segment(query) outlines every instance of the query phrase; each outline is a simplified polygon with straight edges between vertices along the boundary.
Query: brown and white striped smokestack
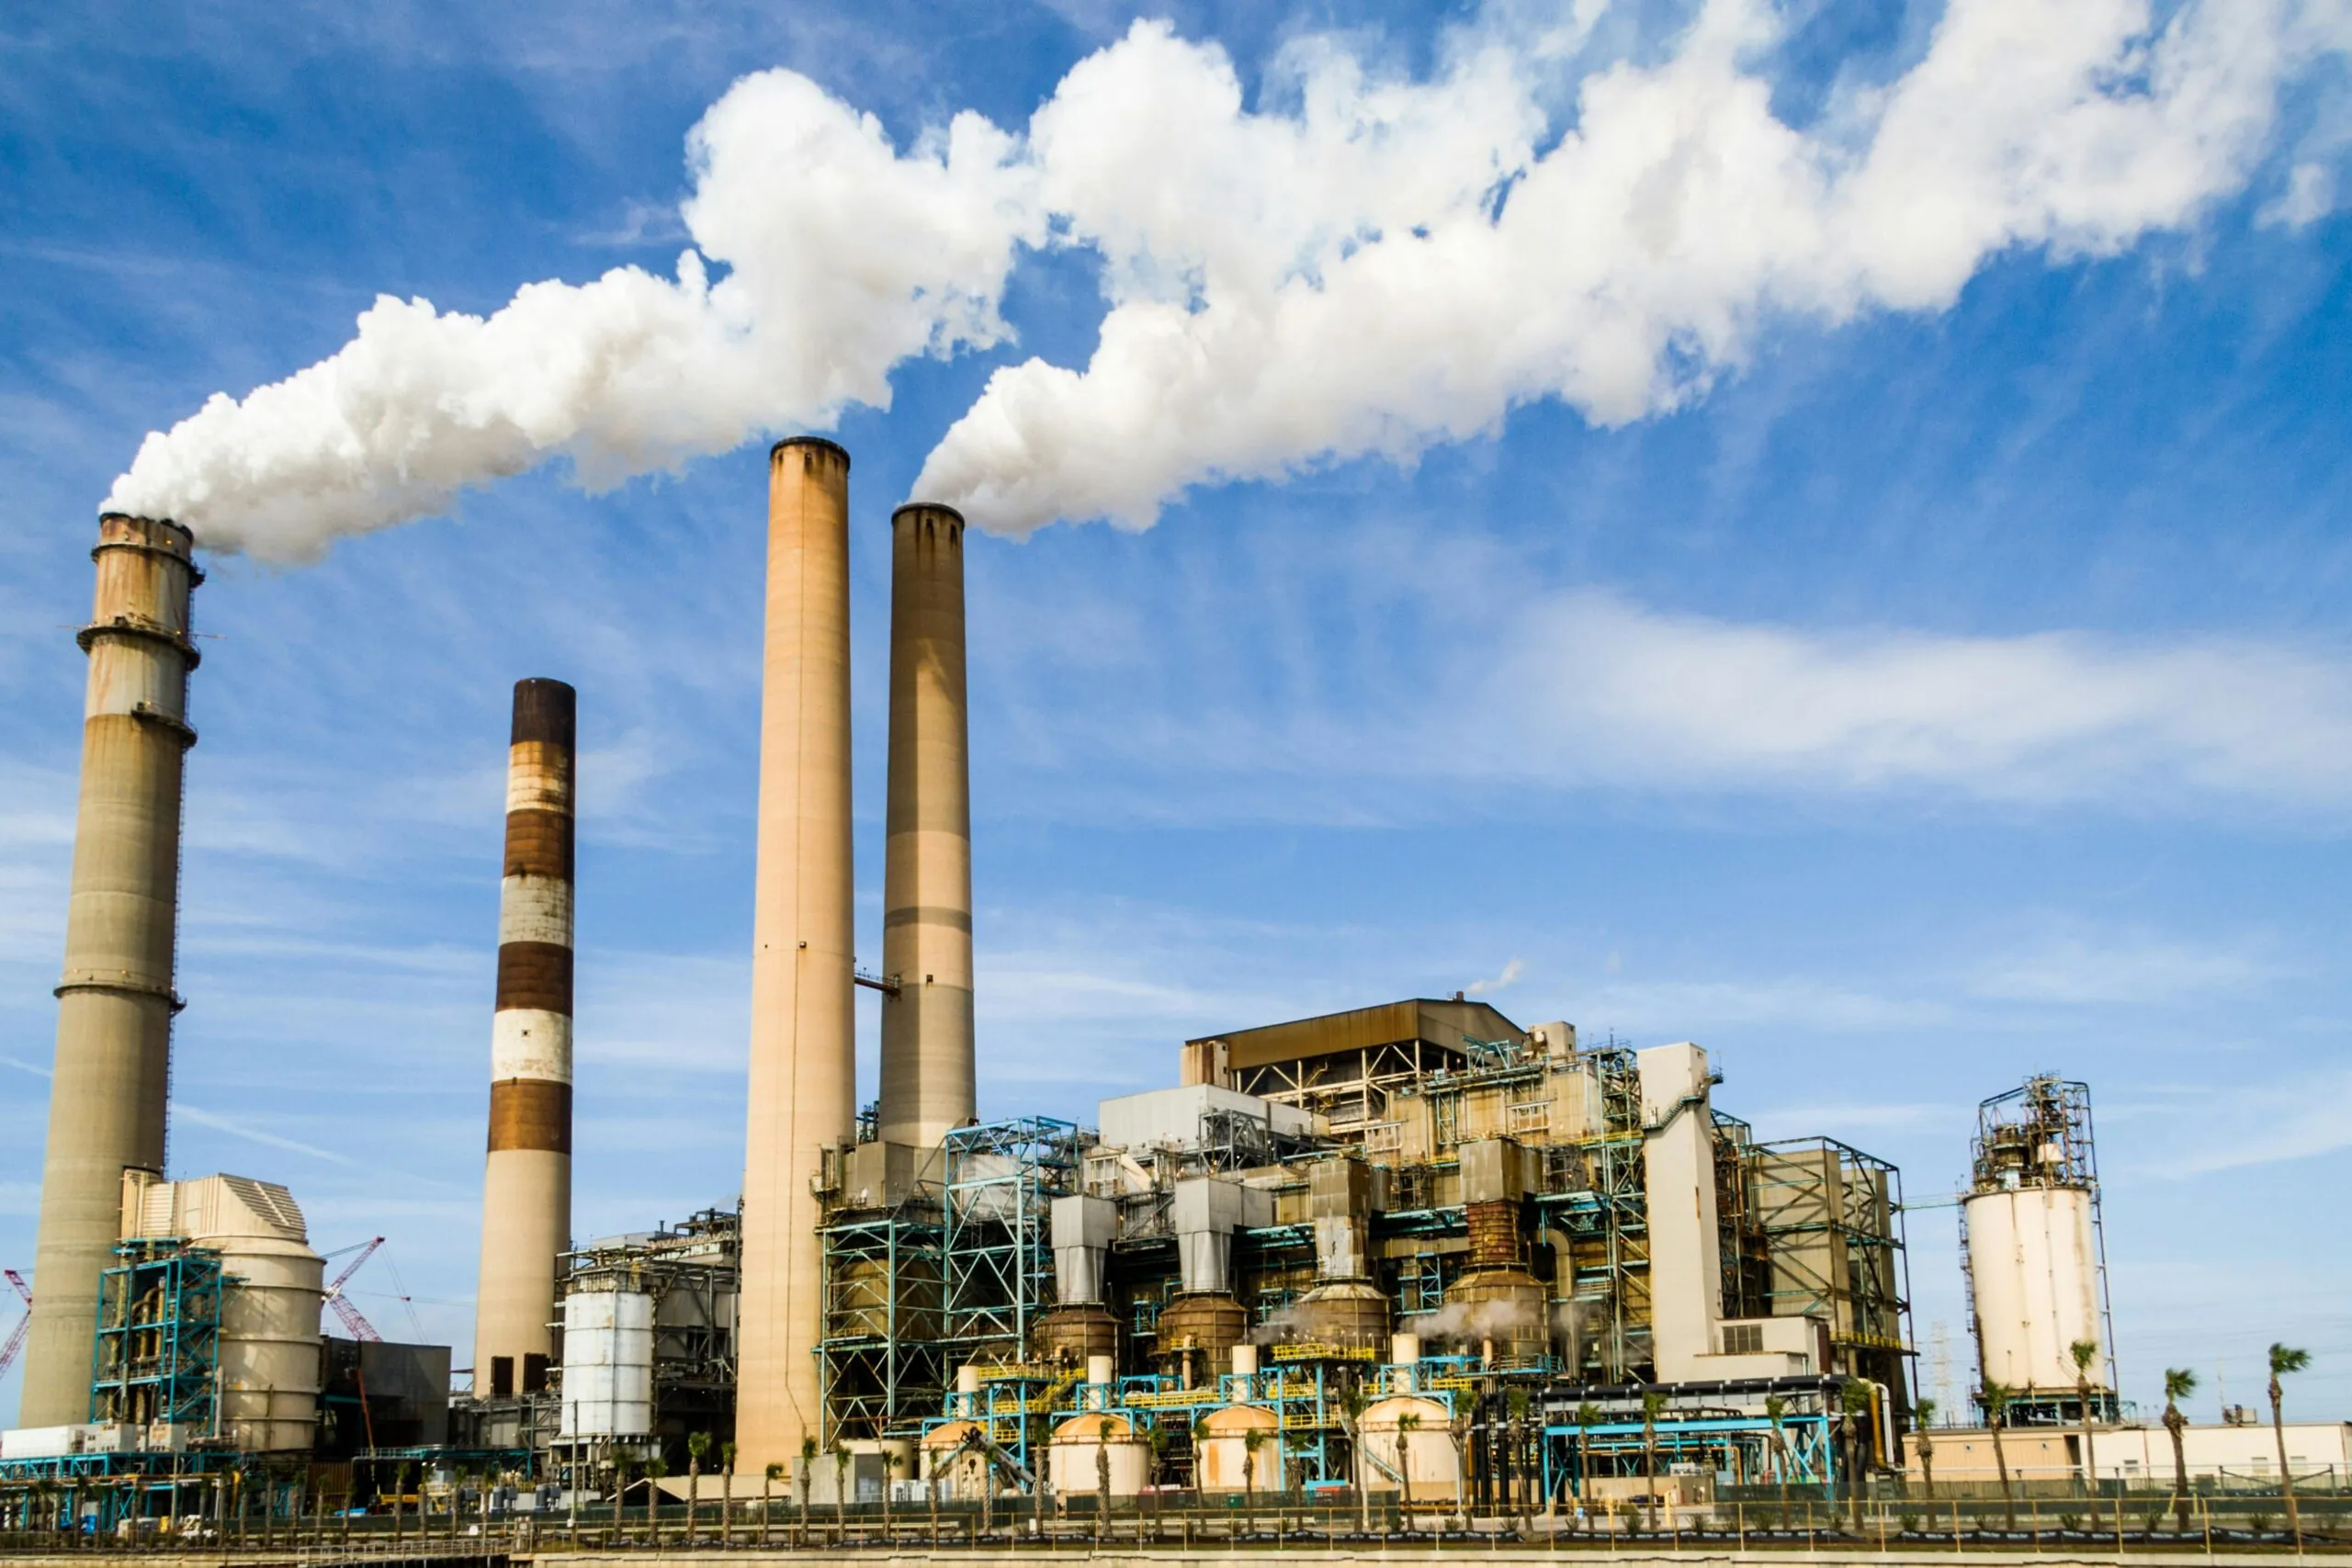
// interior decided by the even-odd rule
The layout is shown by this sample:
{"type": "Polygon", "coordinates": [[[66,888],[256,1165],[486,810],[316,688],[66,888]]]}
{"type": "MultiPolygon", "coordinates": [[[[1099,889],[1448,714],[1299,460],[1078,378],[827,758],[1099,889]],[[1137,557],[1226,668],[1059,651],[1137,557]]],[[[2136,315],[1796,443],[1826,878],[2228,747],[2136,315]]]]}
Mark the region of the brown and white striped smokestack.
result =
{"type": "Polygon", "coordinates": [[[571,1157],[576,693],[554,679],[526,679],[514,686],[508,774],[507,807],[474,1368],[477,1395],[501,1397],[544,1389],[550,1355],[558,1258],[569,1247],[571,1157]]]}
{"type": "Polygon", "coordinates": [[[172,1019],[179,1005],[174,989],[184,753],[196,739],[187,721],[187,676],[199,660],[189,633],[190,592],[204,578],[192,562],[192,535],[172,523],[108,513],[100,519],[93,620],[78,636],[88,660],[81,783],[35,1265],[35,1291],[20,1405],[21,1426],[61,1426],[88,1419],[99,1274],[115,1261],[125,1168],[163,1168],[172,1019]]]}
{"type": "Polygon", "coordinates": [[[911,503],[894,512],[883,969],[899,983],[882,1005],[878,1135],[884,1141],[932,1148],[974,1114],[973,949],[964,579],[964,518],[945,506],[911,503]]]}
{"type": "Polygon", "coordinates": [[[825,1438],[816,1354],[822,1313],[819,1203],[811,1188],[823,1149],[855,1134],[847,496],[848,454],[831,441],[804,436],[777,443],[771,454],[752,989],[738,1337],[737,1465],[756,1473],[770,1462],[798,1463],[802,1438],[825,1438]]]}

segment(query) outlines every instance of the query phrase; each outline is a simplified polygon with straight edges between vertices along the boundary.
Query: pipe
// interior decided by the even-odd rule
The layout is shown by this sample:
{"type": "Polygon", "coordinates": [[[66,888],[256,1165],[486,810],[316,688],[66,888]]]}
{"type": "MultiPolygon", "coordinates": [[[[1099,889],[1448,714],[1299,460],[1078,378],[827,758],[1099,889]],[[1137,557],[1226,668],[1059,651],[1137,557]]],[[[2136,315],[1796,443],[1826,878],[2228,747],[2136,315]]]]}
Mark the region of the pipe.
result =
{"type": "Polygon", "coordinates": [[[495,1397],[544,1391],[551,1351],[558,1259],[569,1247],[571,1173],[576,693],[561,681],[526,678],[514,689],[475,1349],[476,1393],[495,1397]]]}
{"type": "Polygon", "coordinates": [[[964,518],[944,505],[910,504],[892,513],[892,597],[883,965],[899,987],[882,1000],[878,1136],[882,1141],[931,1148],[974,1116],[973,940],[964,583],[964,518]]]}
{"type": "Polygon", "coordinates": [[[745,1179],[741,1218],[737,1432],[739,1464],[755,1472],[770,1462],[797,1462],[803,1437],[826,1437],[815,1355],[821,1318],[820,1205],[812,1187],[825,1149],[855,1136],[847,511],[848,453],[832,442],[806,436],[779,441],[770,453],[769,520],[745,1179]]]}
{"type": "Polygon", "coordinates": [[[185,752],[197,739],[187,719],[187,682],[199,657],[189,635],[190,595],[204,575],[192,560],[193,535],[172,522],[107,513],[99,521],[93,619],[76,637],[88,657],[82,771],[35,1266],[36,1276],[19,1418],[24,1426],[62,1426],[88,1419],[99,1274],[115,1260],[124,1170],[164,1168],[171,1021],[182,1005],[174,989],[185,752]]]}

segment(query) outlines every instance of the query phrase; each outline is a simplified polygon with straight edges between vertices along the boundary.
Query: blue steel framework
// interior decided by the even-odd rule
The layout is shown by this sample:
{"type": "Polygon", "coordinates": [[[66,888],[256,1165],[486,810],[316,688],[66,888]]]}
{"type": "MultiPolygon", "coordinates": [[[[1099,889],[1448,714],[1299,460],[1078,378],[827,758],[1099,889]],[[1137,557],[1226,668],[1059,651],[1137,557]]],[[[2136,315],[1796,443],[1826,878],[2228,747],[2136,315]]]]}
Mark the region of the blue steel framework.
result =
{"type": "Polygon", "coordinates": [[[842,1215],[822,1227],[825,1332],[818,1348],[826,1419],[825,1442],[840,1438],[870,1438],[913,1428],[938,1406],[944,1371],[940,1298],[944,1261],[942,1208],[934,1198],[922,1197],[890,1210],[842,1215]]]}
{"type": "MultiPolygon", "coordinates": [[[[1718,1394],[1692,1393],[1693,1384],[1666,1391],[1683,1407],[1662,1410],[1654,1420],[1657,1461],[1663,1471],[1676,1463],[1694,1463],[1727,1484],[1814,1486],[1833,1496],[1839,1483],[1838,1394],[1847,1379],[1805,1379],[1779,1388],[1786,1405],[1777,1424],[1760,1406],[1769,1389],[1724,1387],[1718,1394]]],[[[1641,1386],[1603,1389],[1554,1388],[1539,1400],[1544,1437],[1544,1483],[1547,1495],[1577,1495],[1588,1453],[1591,1475],[1642,1476],[1649,1461],[1649,1441],[1640,1413],[1641,1386]],[[1600,1418],[1589,1425],[1578,1423],[1575,1414],[1588,1404],[1600,1418]]]]}
{"type": "Polygon", "coordinates": [[[1032,1117],[951,1131],[945,1140],[944,1336],[956,1360],[1022,1361],[1034,1323],[1047,1304],[1053,1277],[1048,1208],[1053,1198],[1076,1190],[1081,1138],[1076,1124],[1052,1118],[1032,1117]]]}
{"type": "Polygon", "coordinates": [[[102,1273],[94,1346],[90,1417],[93,1421],[144,1426],[157,1422],[194,1427],[209,1436],[217,1427],[216,1373],[225,1281],[219,1255],[174,1239],[141,1239],[123,1243],[115,1249],[122,1262],[102,1273]]]}

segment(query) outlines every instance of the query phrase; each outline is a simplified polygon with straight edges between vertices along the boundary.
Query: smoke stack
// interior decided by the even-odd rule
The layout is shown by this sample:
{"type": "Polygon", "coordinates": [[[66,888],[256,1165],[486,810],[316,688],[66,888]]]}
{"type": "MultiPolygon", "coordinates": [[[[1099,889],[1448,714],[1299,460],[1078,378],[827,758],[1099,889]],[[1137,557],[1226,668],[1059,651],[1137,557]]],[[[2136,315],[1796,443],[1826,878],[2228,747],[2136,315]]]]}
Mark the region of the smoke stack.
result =
{"type": "Polygon", "coordinates": [[[576,693],[563,682],[527,678],[514,688],[475,1355],[476,1393],[494,1397],[544,1390],[551,1349],[557,1260],[570,1242],[571,1152],[576,693]]]}
{"type": "Polygon", "coordinates": [[[902,505],[894,513],[883,968],[899,986],[882,1004],[878,1136],[884,1141],[932,1148],[975,1114],[969,795],[963,567],[964,518],[943,505],[902,505]]]}
{"type": "Polygon", "coordinates": [[[98,1281],[119,1239],[123,1170],[164,1167],[171,1021],[180,1006],[174,988],[184,754],[197,739],[186,717],[187,678],[199,660],[189,636],[189,596],[204,576],[192,561],[192,535],[174,523],[112,513],[101,517],[93,621],[77,637],[89,660],[81,784],[36,1259],[36,1287],[19,1416],[23,1426],[61,1426],[88,1419],[98,1281]]]}
{"type": "Polygon", "coordinates": [[[772,1461],[797,1461],[802,1438],[824,1436],[815,1355],[821,1318],[819,1208],[812,1188],[822,1148],[854,1137],[850,716],[846,492],[850,457],[833,442],[797,436],[772,448],[746,1162],[741,1232],[737,1427],[740,1465],[755,1471],[772,1461]]]}

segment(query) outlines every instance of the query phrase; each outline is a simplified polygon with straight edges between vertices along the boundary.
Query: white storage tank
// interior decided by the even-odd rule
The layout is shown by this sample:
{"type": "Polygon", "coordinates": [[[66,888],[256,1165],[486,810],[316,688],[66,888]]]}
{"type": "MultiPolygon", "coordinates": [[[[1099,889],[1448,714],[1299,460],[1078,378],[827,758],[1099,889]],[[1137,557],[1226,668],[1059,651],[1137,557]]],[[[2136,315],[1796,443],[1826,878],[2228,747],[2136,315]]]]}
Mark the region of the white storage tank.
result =
{"type": "Polygon", "coordinates": [[[1451,1429],[1448,1408],[1437,1400],[1413,1394],[1396,1394],[1368,1405],[1357,1422],[1360,1439],[1356,1465],[1356,1484],[1368,1491],[1399,1493],[1407,1503],[1452,1502],[1458,1497],[1463,1480],[1460,1453],[1451,1429]]]}
{"type": "Polygon", "coordinates": [[[567,1295],[564,1301],[563,1360],[561,1365],[560,1434],[564,1438],[627,1438],[649,1436],[653,1428],[653,1297],[649,1292],[584,1289],[567,1295]]]}
{"type": "Polygon", "coordinates": [[[1101,1489],[1103,1472],[1097,1454],[1107,1457],[1110,1496],[1133,1497],[1148,1485],[1151,1461],[1149,1446],[1131,1419],[1123,1415],[1086,1413],[1068,1418],[1057,1425],[1052,1436],[1048,1457],[1051,1489],[1055,1494],[1093,1495],[1101,1489]]]}
{"type": "MultiPolygon", "coordinates": [[[[2074,1393],[2078,1377],[2069,1347],[2085,1341],[2103,1346],[2098,1288],[2098,1258],[2089,1190],[2069,1187],[2036,1187],[1971,1194],[1963,1204],[1979,1347],[1984,1376],[2013,1390],[2074,1393]]],[[[2104,1388],[2106,1375],[2103,1353],[2087,1373],[2093,1389],[2104,1388]]]]}
{"type": "Polygon", "coordinates": [[[1257,1405],[1237,1404],[1216,1408],[1204,1416],[1195,1434],[1195,1475],[1197,1490],[1204,1495],[1282,1492],[1286,1484],[1279,1422],[1274,1411],[1257,1405]],[[1250,1450],[1251,1433],[1257,1433],[1257,1450],[1253,1458],[1250,1450]]]}
{"type": "Polygon", "coordinates": [[[286,1187],[226,1174],[169,1183],[150,1171],[125,1172],[122,1233],[126,1239],[183,1238],[190,1247],[218,1253],[227,1280],[218,1345],[219,1431],[230,1443],[249,1452],[308,1451],[313,1445],[322,1384],[321,1308],[324,1299],[323,1259],[308,1244],[304,1216],[286,1187]]]}

